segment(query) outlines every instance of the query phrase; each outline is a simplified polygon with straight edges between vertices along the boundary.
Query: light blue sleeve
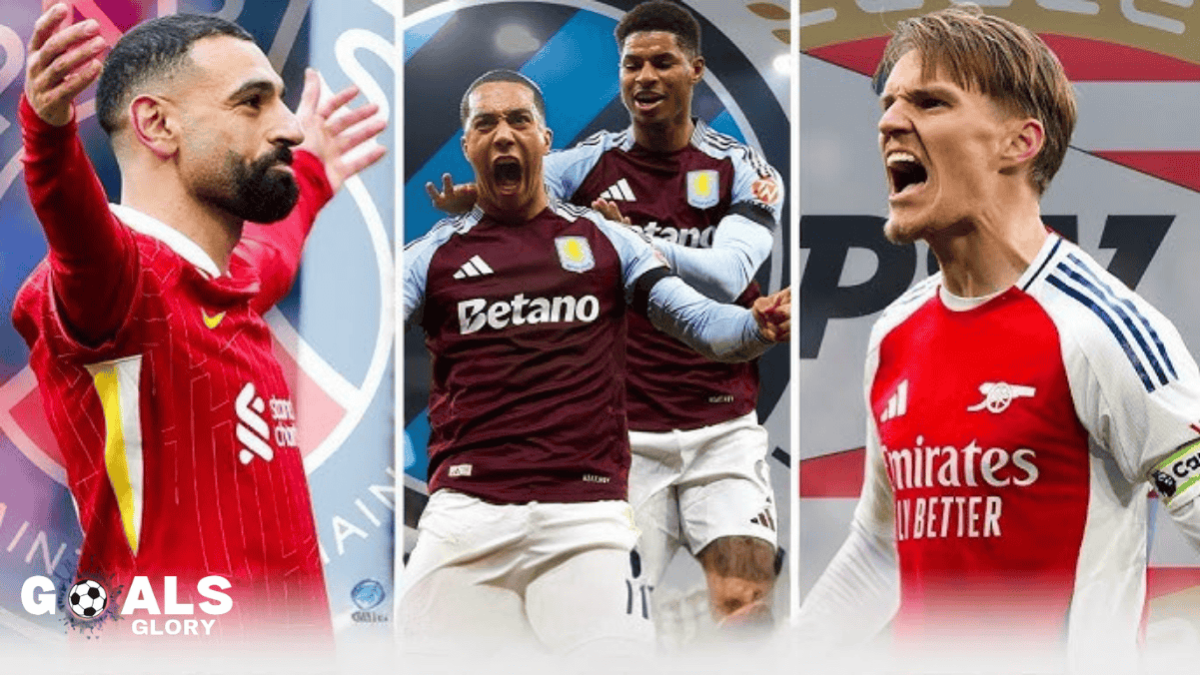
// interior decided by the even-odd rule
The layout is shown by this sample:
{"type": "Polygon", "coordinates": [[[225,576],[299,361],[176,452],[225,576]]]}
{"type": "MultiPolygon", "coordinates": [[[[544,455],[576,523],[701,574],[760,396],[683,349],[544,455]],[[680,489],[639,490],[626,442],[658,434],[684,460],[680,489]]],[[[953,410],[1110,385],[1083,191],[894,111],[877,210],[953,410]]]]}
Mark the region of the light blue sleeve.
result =
{"type": "Polygon", "coordinates": [[[611,144],[607,132],[599,132],[571,148],[552,152],[543,158],[543,175],[548,194],[553,198],[564,202],[569,201],[588,174],[595,166],[605,151],[611,144]]]}
{"type": "Polygon", "coordinates": [[[643,304],[638,294],[645,294],[645,312],[655,327],[683,342],[705,357],[718,361],[745,361],[759,357],[774,344],[763,338],[750,310],[733,305],[722,304],[704,296],[678,277],[671,275],[650,244],[628,227],[605,220],[590,210],[588,215],[612,243],[621,259],[626,298],[635,311],[643,304]]]}
{"type": "Polygon", "coordinates": [[[446,219],[435,225],[428,233],[406,245],[403,254],[402,290],[403,294],[402,303],[405,332],[414,324],[419,324],[423,313],[428,273],[434,253],[455,231],[453,219],[446,219]]]}
{"type": "Polygon", "coordinates": [[[647,240],[626,226],[606,220],[598,213],[589,209],[585,210],[578,207],[572,207],[586,212],[588,218],[595,222],[601,231],[613,245],[621,261],[623,283],[627,302],[632,302],[637,281],[645,274],[657,268],[667,271],[667,265],[647,240]]]}
{"type": "Polygon", "coordinates": [[[750,310],[739,306],[719,303],[702,295],[678,277],[669,276],[656,283],[649,292],[648,316],[655,327],[683,342],[710,360],[730,362],[745,361],[760,357],[774,344],[763,337],[750,310]]]}
{"type": "Polygon", "coordinates": [[[758,269],[771,253],[774,240],[772,232],[758,223],[738,214],[730,214],[721,220],[715,231],[711,248],[694,248],[656,239],[654,244],[663,254],[671,268],[682,278],[706,296],[722,302],[731,302],[737,299],[753,279],[758,269]]]}

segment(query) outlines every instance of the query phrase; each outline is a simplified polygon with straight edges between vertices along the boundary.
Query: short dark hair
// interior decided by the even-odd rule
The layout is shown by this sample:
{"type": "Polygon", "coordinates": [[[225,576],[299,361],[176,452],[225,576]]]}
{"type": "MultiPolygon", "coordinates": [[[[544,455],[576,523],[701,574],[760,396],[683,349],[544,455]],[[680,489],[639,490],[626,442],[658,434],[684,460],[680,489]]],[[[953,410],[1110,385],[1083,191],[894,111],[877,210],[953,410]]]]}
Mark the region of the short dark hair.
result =
{"type": "Polygon", "coordinates": [[[670,33],[675,36],[677,45],[691,57],[700,55],[701,40],[700,25],[692,13],[678,4],[664,0],[651,0],[638,5],[622,17],[615,30],[615,36],[619,50],[623,48],[626,38],[632,33],[657,31],[670,33]]]}
{"type": "Polygon", "coordinates": [[[976,5],[956,5],[949,8],[900,22],[888,43],[873,78],[874,92],[881,94],[896,63],[908,52],[915,51],[921,57],[922,77],[928,79],[940,74],[964,89],[974,91],[989,97],[1010,114],[1036,118],[1042,123],[1045,133],[1045,144],[1031,165],[1030,180],[1039,195],[1044,192],[1064,160],[1077,117],[1076,105],[1073,88],[1060,62],[1043,41],[1030,30],[999,17],[987,15],[976,5]]]}
{"type": "Polygon", "coordinates": [[[511,82],[526,86],[533,94],[536,109],[541,118],[542,124],[546,125],[546,107],[543,95],[537,84],[527,77],[517,72],[504,69],[496,69],[488,72],[474,80],[463,95],[460,106],[460,116],[461,124],[465,127],[470,114],[470,95],[483,84],[495,82],[511,82]]]}
{"type": "Polygon", "coordinates": [[[217,17],[185,14],[176,14],[153,19],[137,26],[120,38],[107,57],[97,86],[96,113],[101,126],[110,136],[123,122],[123,111],[133,93],[150,79],[178,70],[185,63],[192,45],[198,40],[213,36],[227,36],[254,42],[254,38],[246,30],[234,23],[217,17]]]}

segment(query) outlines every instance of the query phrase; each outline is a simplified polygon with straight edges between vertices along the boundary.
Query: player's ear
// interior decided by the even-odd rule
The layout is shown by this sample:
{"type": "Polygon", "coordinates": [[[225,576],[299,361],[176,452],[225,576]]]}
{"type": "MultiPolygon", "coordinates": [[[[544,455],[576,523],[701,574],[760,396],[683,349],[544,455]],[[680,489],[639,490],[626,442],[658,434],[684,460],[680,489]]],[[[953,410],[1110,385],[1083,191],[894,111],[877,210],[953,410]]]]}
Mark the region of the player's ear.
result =
{"type": "Polygon", "coordinates": [[[553,132],[549,127],[543,127],[544,135],[544,141],[547,154],[552,146],[553,132]]]}
{"type": "Polygon", "coordinates": [[[464,134],[460,140],[460,144],[463,155],[467,160],[470,164],[470,158],[468,154],[466,134],[464,128],[464,134]]]}
{"type": "Polygon", "coordinates": [[[163,100],[151,95],[142,95],[135,98],[130,105],[130,120],[131,132],[137,141],[162,160],[173,155],[178,150],[180,131],[173,109],[163,100]]]}
{"type": "Polygon", "coordinates": [[[1041,122],[1034,118],[1012,120],[1010,130],[1001,153],[1002,168],[1013,168],[1030,162],[1039,154],[1045,143],[1045,131],[1041,122]]]}
{"type": "Polygon", "coordinates": [[[703,56],[697,55],[691,59],[691,79],[693,85],[699,83],[703,78],[705,67],[705,61],[703,56]]]}

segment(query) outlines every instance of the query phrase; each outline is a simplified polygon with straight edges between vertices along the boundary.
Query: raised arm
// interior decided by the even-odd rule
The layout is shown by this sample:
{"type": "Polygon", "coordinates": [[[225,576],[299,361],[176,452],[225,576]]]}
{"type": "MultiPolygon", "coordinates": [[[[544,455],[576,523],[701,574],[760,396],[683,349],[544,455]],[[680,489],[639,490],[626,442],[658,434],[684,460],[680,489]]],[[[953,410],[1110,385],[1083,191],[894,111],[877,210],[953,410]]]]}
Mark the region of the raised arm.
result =
{"type": "Polygon", "coordinates": [[[255,300],[255,309],[261,312],[267,310],[285,296],[290,289],[298,272],[303,245],[320,210],[350,177],[379,161],[385,153],[385,148],[372,142],[386,127],[386,121],[371,118],[378,112],[378,105],[368,104],[352,110],[346,107],[359,92],[356,87],[350,87],[334,95],[322,97],[321,78],[315,70],[308,68],[297,113],[306,138],[297,149],[293,166],[300,189],[300,196],[296,206],[284,220],[268,225],[247,223],[238,250],[259,272],[264,287],[255,300]]]}
{"type": "Polygon", "coordinates": [[[71,24],[71,10],[64,4],[55,4],[37,20],[29,45],[24,91],[18,114],[24,145],[25,178],[30,200],[47,237],[52,284],[57,308],[74,337],[85,346],[97,346],[116,334],[135,297],[138,266],[133,238],[108,210],[106,195],[78,137],[73,100],[99,77],[105,43],[94,20],[71,24]]]}

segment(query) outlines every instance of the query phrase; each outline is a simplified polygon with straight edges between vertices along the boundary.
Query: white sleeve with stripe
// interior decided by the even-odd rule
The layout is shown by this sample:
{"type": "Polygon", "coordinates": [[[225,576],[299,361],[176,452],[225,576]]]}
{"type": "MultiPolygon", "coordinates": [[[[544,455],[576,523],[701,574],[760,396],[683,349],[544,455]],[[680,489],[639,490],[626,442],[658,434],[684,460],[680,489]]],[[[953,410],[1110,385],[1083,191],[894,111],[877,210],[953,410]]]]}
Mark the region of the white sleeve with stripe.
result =
{"type": "Polygon", "coordinates": [[[1132,484],[1150,483],[1173,516],[1187,520],[1194,509],[1186,508],[1200,493],[1200,371],[1171,322],[1074,245],[1064,242],[1033,291],[1057,324],[1077,415],[1096,443],[1110,453],[1124,478],[1132,484]]]}
{"type": "Polygon", "coordinates": [[[1176,463],[1180,454],[1195,453],[1199,432],[1192,426],[1200,421],[1200,373],[1172,323],[1074,245],[1063,241],[1029,289],[1056,324],[1076,415],[1089,434],[1088,458],[1090,477],[1086,524],[1079,552],[1068,625],[1069,658],[1076,664],[1094,664],[1101,644],[1109,666],[1133,661],[1137,651],[1135,641],[1146,598],[1148,494],[1155,483],[1165,506],[1195,547],[1200,547],[1200,520],[1194,503],[1199,487],[1181,480],[1174,485],[1153,478],[1176,463]]]}

